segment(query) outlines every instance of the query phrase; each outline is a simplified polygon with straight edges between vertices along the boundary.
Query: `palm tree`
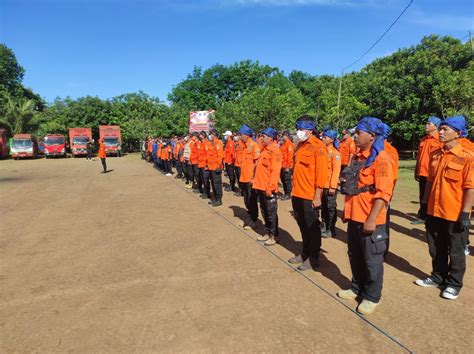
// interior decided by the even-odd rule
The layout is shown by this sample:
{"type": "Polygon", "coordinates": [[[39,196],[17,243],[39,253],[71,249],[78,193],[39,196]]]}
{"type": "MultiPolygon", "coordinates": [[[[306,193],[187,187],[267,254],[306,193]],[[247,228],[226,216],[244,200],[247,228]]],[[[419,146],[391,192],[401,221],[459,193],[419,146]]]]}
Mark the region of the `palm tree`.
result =
{"type": "Polygon", "coordinates": [[[35,109],[35,101],[30,99],[24,98],[15,98],[7,93],[3,95],[3,105],[0,121],[5,121],[9,126],[13,128],[13,134],[17,134],[26,132],[26,128],[36,112],[35,109]]]}

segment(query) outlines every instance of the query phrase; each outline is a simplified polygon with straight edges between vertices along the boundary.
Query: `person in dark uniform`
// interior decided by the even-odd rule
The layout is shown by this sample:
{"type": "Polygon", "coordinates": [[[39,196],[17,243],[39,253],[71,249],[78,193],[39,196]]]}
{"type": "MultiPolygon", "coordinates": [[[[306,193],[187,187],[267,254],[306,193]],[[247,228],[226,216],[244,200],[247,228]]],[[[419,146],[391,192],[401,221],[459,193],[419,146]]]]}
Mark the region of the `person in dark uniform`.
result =
{"type": "Polygon", "coordinates": [[[86,149],[87,153],[86,160],[92,161],[92,144],[91,140],[88,140],[86,144],[86,149]]]}

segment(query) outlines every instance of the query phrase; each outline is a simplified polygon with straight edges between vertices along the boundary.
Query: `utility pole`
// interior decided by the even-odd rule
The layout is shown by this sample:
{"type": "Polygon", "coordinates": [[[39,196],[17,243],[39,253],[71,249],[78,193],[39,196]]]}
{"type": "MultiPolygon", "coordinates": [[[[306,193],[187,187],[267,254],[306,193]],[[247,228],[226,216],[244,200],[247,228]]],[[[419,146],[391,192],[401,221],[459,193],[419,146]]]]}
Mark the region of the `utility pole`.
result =
{"type": "Polygon", "coordinates": [[[344,71],[342,70],[341,69],[341,74],[339,82],[338,96],[337,101],[337,116],[339,122],[340,120],[340,103],[342,87],[342,83],[344,71]]]}
{"type": "Polygon", "coordinates": [[[471,45],[472,51],[472,55],[474,61],[474,43],[471,35],[471,31],[469,29],[469,38],[471,45]]]}

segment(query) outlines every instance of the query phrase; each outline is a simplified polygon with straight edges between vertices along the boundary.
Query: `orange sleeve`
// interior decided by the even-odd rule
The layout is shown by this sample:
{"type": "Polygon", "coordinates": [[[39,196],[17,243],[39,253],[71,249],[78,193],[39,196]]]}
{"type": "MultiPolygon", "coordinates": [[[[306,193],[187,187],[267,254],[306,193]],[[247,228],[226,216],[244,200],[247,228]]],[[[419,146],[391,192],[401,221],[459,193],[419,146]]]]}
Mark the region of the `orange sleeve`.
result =
{"type": "Polygon", "coordinates": [[[290,142],[290,143],[287,150],[287,165],[289,169],[293,168],[294,161],[293,157],[294,153],[294,146],[292,142],[290,142]]]}
{"type": "Polygon", "coordinates": [[[328,157],[327,150],[325,146],[318,145],[315,150],[315,155],[316,153],[315,160],[315,188],[323,189],[328,179],[328,157]]]}
{"type": "Polygon", "coordinates": [[[266,190],[268,192],[273,192],[271,193],[278,191],[278,186],[282,164],[282,154],[279,148],[277,147],[273,150],[272,157],[271,165],[272,167],[270,177],[266,190]]]}
{"type": "Polygon", "coordinates": [[[339,181],[339,177],[341,169],[341,158],[339,153],[335,150],[334,152],[335,152],[331,160],[332,168],[331,167],[332,174],[331,176],[329,188],[334,189],[336,189],[338,185],[339,181]]]}
{"type": "Polygon", "coordinates": [[[394,185],[393,170],[393,165],[389,159],[389,157],[379,155],[375,163],[374,179],[375,183],[375,194],[374,198],[383,200],[387,203],[389,203],[391,198],[394,185]]]}

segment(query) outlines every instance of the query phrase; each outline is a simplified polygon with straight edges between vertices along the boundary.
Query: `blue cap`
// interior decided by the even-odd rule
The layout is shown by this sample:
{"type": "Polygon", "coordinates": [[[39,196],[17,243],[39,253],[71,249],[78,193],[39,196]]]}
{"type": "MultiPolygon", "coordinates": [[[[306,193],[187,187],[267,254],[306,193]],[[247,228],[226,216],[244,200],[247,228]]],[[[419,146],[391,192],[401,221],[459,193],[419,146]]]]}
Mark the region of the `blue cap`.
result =
{"type": "Polygon", "coordinates": [[[247,125],[245,124],[243,125],[242,125],[238,132],[238,133],[250,136],[252,136],[254,135],[254,131],[247,125]]]}
{"type": "Polygon", "coordinates": [[[296,123],[296,129],[301,130],[314,130],[315,128],[316,127],[314,122],[309,120],[297,120],[296,123]]]}
{"type": "Polygon", "coordinates": [[[449,117],[444,120],[440,123],[440,127],[444,125],[448,126],[454,130],[460,132],[460,137],[466,137],[467,135],[467,127],[465,118],[461,115],[456,115],[458,116],[449,117]]]}
{"type": "Polygon", "coordinates": [[[433,124],[438,128],[439,128],[441,121],[441,119],[437,117],[433,116],[430,116],[427,121],[428,122],[433,124]]]}
{"type": "Polygon", "coordinates": [[[323,132],[323,136],[325,136],[329,138],[334,141],[337,139],[337,131],[329,129],[325,129],[323,132]]]}
{"type": "Polygon", "coordinates": [[[274,140],[277,135],[277,131],[274,129],[270,127],[267,128],[261,131],[261,133],[267,136],[273,138],[274,140]]]}

